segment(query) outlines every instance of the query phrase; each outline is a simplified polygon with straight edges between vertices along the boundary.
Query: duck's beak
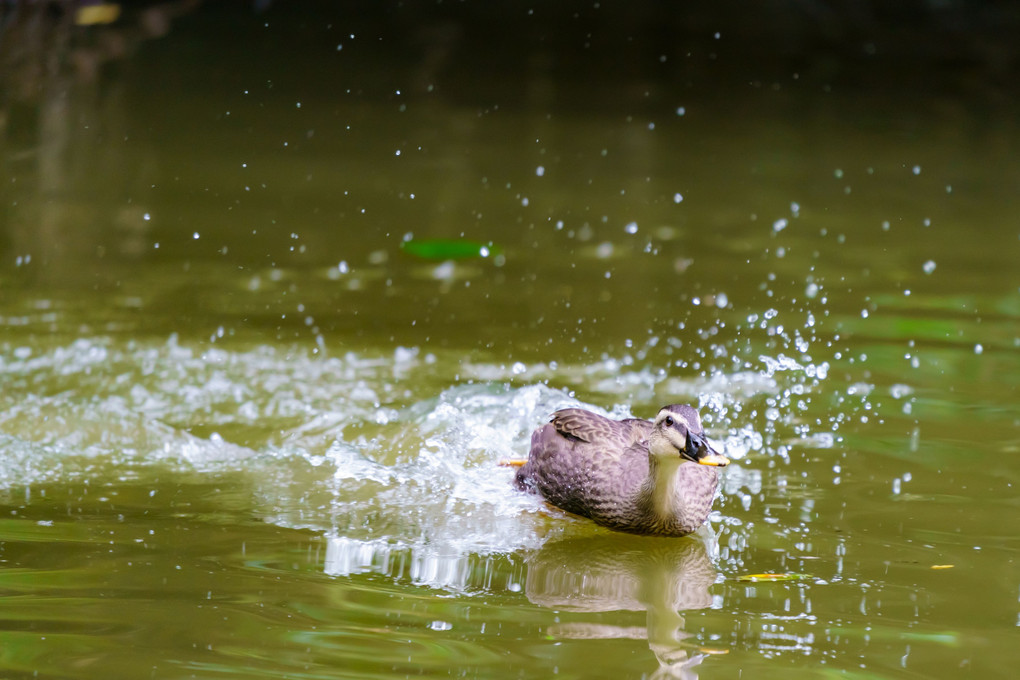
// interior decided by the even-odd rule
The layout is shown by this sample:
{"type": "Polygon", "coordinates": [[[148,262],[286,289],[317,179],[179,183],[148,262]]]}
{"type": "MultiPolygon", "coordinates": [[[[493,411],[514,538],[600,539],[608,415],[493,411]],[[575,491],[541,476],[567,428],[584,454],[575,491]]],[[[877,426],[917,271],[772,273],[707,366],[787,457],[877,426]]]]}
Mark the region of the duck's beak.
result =
{"type": "Polygon", "coordinates": [[[686,450],[685,453],[687,457],[701,465],[716,466],[721,467],[729,464],[729,459],[723,455],[712,449],[705,438],[699,435],[691,433],[688,429],[685,446],[686,450]]]}

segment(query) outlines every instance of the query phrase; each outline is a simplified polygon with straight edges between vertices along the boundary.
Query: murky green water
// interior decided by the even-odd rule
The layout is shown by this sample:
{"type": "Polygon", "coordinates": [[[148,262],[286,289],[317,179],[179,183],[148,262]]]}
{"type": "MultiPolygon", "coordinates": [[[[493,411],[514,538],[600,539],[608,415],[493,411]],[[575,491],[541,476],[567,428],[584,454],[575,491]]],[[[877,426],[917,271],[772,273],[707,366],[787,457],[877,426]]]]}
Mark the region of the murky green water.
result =
{"type": "Polygon", "coordinates": [[[180,17],[165,38],[149,39],[134,14],[124,19],[124,51],[105,52],[99,32],[75,34],[61,70],[32,79],[7,57],[0,283],[0,677],[392,678],[409,676],[619,678],[1012,677],[1017,664],[1020,443],[1020,240],[1016,102],[824,85],[817,78],[754,81],[706,58],[663,73],[652,46],[592,85],[563,76],[564,48],[491,74],[451,58],[440,48],[479,41],[436,19],[336,20],[274,8],[257,16],[223,8],[180,17]],[[711,437],[732,457],[710,523],[696,538],[657,540],[617,535],[547,509],[512,490],[500,459],[524,455],[531,430],[566,403],[646,418],[671,401],[698,404],[711,437]],[[401,250],[408,239],[461,238],[494,243],[486,258],[429,262],[401,250]],[[767,573],[796,575],[781,581],[746,580],[767,573]],[[707,78],[731,74],[717,92],[707,78]]]}

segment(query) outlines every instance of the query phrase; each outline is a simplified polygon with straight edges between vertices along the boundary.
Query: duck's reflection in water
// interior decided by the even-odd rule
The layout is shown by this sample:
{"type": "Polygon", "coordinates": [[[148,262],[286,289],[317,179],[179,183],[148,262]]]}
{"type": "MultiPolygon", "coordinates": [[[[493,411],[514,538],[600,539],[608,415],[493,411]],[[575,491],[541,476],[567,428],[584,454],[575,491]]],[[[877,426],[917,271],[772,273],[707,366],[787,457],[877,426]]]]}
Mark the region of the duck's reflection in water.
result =
{"type": "Polygon", "coordinates": [[[597,623],[574,622],[553,624],[545,630],[552,637],[562,639],[646,639],[660,666],[650,677],[689,680],[697,678],[695,670],[709,651],[690,641],[682,612],[709,607],[714,601],[708,589],[718,578],[705,543],[714,544],[714,538],[701,535],[703,530],[684,538],[643,537],[605,531],[593,536],[552,539],[530,551],[480,555],[434,544],[405,545],[384,539],[361,540],[342,536],[328,538],[324,571],[337,577],[360,573],[378,573],[397,580],[457,593],[502,592],[524,593],[531,602],[554,610],[576,612],[646,611],[646,627],[630,627],[597,623]]]}
{"type": "Polygon", "coordinates": [[[690,636],[685,630],[683,611],[707,608],[713,603],[709,588],[716,580],[717,574],[711,563],[704,541],[700,538],[664,538],[606,534],[547,543],[528,558],[525,594],[531,602],[557,610],[574,612],[647,611],[646,627],[623,627],[604,624],[579,622],[555,624],[548,628],[549,635],[562,639],[624,638],[646,639],[660,666],[651,678],[697,679],[696,667],[707,655],[696,645],[684,640],[690,636]]]}

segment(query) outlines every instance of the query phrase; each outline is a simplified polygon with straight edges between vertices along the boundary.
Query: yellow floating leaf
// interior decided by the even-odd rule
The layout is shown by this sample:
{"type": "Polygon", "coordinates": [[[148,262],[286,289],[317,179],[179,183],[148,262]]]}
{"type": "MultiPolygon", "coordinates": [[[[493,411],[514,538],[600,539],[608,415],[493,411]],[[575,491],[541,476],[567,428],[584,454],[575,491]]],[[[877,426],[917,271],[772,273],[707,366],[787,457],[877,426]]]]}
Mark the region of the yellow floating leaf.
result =
{"type": "Polygon", "coordinates": [[[810,577],[806,574],[796,573],[766,573],[743,575],[738,576],[736,580],[742,582],[777,581],[789,581],[802,580],[810,577]]]}
{"type": "Polygon", "coordinates": [[[500,459],[497,464],[502,467],[507,467],[518,468],[523,466],[527,463],[527,459],[500,459]]]}
{"type": "Polygon", "coordinates": [[[119,17],[121,10],[120,5],[112,3],[102,3],[93,5],[86,5],[78,8],[75,15],[75,23],[78,25],[86,25],[107,24],[115,22],[119,17]]]}
{"type": "Polygon", "coordinates": [[[930,569],[935,570],[939,570],[950,569],[956,566],[952,564],[937,564],[935,565],[931,565],[930,569]]]}

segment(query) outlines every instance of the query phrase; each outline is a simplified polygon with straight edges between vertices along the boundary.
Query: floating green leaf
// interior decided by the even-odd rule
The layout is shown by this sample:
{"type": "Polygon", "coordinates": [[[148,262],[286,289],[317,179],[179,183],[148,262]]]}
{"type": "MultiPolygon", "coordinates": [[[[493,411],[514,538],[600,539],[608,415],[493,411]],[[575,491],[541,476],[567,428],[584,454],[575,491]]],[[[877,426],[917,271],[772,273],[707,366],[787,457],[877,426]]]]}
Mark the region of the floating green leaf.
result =
{"type": "Polygon", "coordinates": [[[457,260],[475,258],[483,258],[500,254],[501,250],[491,242],[484,243],[468,239],[412,239],[401,244],[401,249],[405,252],[416,257],[432,260],[457,260]]]}

